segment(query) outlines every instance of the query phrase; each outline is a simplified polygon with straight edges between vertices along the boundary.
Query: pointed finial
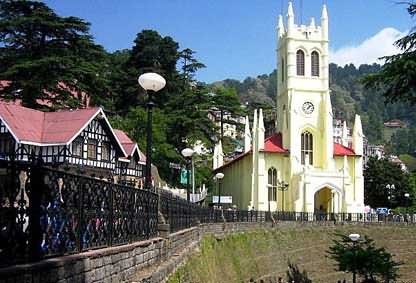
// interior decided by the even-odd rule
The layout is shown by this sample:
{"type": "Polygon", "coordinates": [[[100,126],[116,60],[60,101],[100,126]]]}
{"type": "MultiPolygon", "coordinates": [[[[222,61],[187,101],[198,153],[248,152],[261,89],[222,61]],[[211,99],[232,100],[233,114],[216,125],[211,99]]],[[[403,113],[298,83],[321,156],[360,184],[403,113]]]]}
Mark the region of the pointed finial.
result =
{"type": "Polygon", "coordinates": [[[258,122],[257,115],[257,109],[255,109],[254,112],[254,116],[252,129],[255,134],[256,128],[258,127],[257,120],[258,122]]]}
{"type": "Polygon", "coordinates": [[[279,15],[278,18],[278,35],[281,36],[282,36],[284,32],[284,28],[283,19],[282,15],[279,15]]]}
{"type": "Polygon", "coordinates": [[[353,134],[360,134],[358,135],[363,136],[363,133],[361,120],[360,115],[356,114],[355,117],[353,132],[353,134]]]}
{"type": "Polygon", "coordinates": [[[346,121],[343,122],[342,135],[342,145],[348,147],[348,131],[346,121]]]}
{"type": "Polygon", "coordinates": [[[328,17],[327,7],[325,3],[323,6],[321,17],[321,19],[327,19],[328,17]]]}
{"type": "Polygon", "coordinates": [[[264,124],[263,113],[262,109],[260,109],[259,112],[259,119],[258,124],[259,122],[258,128],[263,131],[265,130],[264,124]]]}
{"type": "Polygon", "coordinates": [[[355,115],[355,118],[353,132],[352,139],[353,137],[353,148],[356,154],[358,155],[362,155],[363,153],[363,137],[364,137],[362,129],[361,119],[359,115],[355,115]]]}
{"type": "Polygon", "coordinates": [[[290,0],[288,3],[288,17],[293,17],[294,15],[292,2],[290,0]]]}
{"type": "Polygon", "coordinates": [[[291,29],[294,24],[294,15],[292,3],[293,2],[289,1],[288,6],[288,12],[287,16],[288,20],[288,30],[291,29]]]}
{"type": "Polygon", "coordinates": [[[251,146],[251,136],[250,132],[249,121],[248,116],[246,116],[245,130],[244,139],[244,152],[248,152],[250,150],[251,146]]]}
{"type": "Polygon", "coordinates": [[[315,18],[313,16],[311,19],[310,27],[314,29],[316,26],[315,22],[315,18]]]}

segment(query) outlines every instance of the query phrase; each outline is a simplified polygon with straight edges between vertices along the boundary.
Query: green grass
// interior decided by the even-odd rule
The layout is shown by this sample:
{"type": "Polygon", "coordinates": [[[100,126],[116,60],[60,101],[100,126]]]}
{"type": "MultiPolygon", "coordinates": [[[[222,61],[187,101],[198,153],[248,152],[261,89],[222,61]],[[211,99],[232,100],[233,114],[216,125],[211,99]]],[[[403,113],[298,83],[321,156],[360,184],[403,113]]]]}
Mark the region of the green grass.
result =
{"type": "Polygon", "coordinates": [[[183,266],[179,267],[177,271],[169,278],[168,283],[216,283],[249,282],[250,278],[256,279],[266,276],[282,276],[284,279],[288,260],[297,263],[301,270],[305,269],[314,282],[336,282],[340,279],[350,280],[351,275],[335,271],[335,263],[325,255],[331,243],[335,233],[349,234],[354,232],[367,235],[373,238],[379,246],[384,246],[390,252],[395,254],[395,259],[405,262],[400,268],[401,281],[412,280],[416,279],[416,226],[349,226],[325,227],[315,227],[281,228],[274,230],[260,230],[255,232],[234,234],[219,240],[211,236],[205,237],[201,243],[199,250],[194,253],[183,266]]]}

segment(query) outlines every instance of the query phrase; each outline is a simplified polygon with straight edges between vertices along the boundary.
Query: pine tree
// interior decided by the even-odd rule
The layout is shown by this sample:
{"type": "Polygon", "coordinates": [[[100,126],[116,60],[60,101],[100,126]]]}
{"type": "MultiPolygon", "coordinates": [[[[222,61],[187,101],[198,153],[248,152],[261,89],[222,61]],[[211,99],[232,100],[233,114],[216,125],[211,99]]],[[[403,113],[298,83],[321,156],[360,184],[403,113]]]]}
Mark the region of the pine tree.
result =
{"type": "Polygon", "coordinates": [[[44,3],[36,1],[18,1],[6,0],[0,2],[0,79],[10,81],[8,86],[0,90],[0,96],[9,99],[22,99],[23,105],[30,107],[40,107],[38,99],[47,99],[52,102],[58,107],[63,106],[75,106],[81,102],[71,95],[75,92],[85,92],[91,95],[93,100],[100,101],[106,89],[106,80],[103,72],[106,68],[103,65],[105,57],[105,52],[101,46],[95,44],[89,32],[89,23],[75,17],[60,17],[44,3]]]}

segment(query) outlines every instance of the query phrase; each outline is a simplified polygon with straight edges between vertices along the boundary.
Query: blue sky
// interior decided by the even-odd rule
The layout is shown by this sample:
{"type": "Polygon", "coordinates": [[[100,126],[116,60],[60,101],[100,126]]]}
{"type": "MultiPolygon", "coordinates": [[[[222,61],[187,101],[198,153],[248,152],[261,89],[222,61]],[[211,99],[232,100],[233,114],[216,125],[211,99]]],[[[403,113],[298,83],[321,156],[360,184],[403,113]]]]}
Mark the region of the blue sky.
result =
{"type": "MultiPolygon", "coordinates": [[[[276,19],[283,6],[283,13],[286,14],[287,0],[79,0],[45,0],[45,2],[61,16],[77,16],[91,22],[91,31],[97,42],[102,45],[109,51],[130,48],[137,33],[144,29],[154,29],[164,36],[169,35],[179,43],[181,48],[190,48],[197,52],[196,57],[208,67],[198,73],[197,78],[203,81],[210,82],[227,78],[243,79],[248,76],[254,76],[271,72],[275,67],[276,30],[276,19]]],[[[368,63],[385,54],[393,52],[391,44],[395,39],[401,36],[415,24],[402,5],[395,4],[396,0],[304,0],[301,14],[300,0],[294,0],[296,22],[299,23],[302,14],[303,23],[308,23],[312,15],[319,25],[322,3],[327,2],[329,14],[331,60],[341,65],[348,62],[361,63],[368,63]]]]}

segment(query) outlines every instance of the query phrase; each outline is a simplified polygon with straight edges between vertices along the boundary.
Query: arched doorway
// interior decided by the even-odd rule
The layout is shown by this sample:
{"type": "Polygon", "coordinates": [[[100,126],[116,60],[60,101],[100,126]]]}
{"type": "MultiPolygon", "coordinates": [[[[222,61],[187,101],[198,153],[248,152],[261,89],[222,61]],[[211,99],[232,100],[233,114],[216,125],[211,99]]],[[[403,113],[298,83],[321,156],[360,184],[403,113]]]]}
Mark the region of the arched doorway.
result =
{"type": "Polygon", "coordinates": [[[335,199],[336,197],[336,193],[331,189],[327,187],[324,187],[316,192],[314,196],[314,211],[317,213],[335,213],[337,212],[335,199]]]}

